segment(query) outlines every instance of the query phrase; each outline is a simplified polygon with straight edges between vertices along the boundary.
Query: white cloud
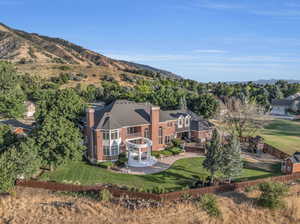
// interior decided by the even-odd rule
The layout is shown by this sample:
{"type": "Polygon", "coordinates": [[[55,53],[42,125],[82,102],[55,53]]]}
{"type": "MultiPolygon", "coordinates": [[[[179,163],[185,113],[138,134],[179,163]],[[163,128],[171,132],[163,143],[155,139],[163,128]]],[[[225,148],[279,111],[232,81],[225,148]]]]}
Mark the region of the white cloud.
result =
{"type": "Polygon", "coordinates": [[[199,3],[200,8],[201,7],[215,9],[238,9],[245,8],[245,6],[244,5],[236,4],[223,3],[209,2],[202,2],[204,3],[199,3]]]}

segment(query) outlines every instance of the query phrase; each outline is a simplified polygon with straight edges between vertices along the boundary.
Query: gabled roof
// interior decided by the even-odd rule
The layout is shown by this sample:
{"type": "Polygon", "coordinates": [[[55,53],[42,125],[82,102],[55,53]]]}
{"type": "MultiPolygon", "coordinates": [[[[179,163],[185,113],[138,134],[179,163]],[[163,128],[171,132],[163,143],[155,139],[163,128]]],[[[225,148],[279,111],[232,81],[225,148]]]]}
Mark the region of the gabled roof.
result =
{"type": "Polygon", "coordinates": [[[95,110],[95,116],[96,128],[103,129],[117,129],[122,127],[149,124],[150,122],[150,104],[146,103],[138,103],[125,100],[117,100],[100,110],[95,110]]]}
{"type": "MultiPolygon", "coordinates": [[[[148,103],[140,103],[124,100],[117,100],[106,106],[94,107],[95,111],[95,128],[109,130],[114,129],[118,129],[123,127],[138,126],[152,123],[151,122],[150,113],[152,104],[148,103]]],[[[159,122],[163,122],[167,121],[176,120],[181,116],[185,117],[190,116],[192,121],[190,126],[194,126],[193,130],[206,130],[210,128],[211,124],[207,121],[195,114],[191,111],[184,109],[179,110],[169,110],[165,111],[160,109],[159,116],[159,122]]]]}

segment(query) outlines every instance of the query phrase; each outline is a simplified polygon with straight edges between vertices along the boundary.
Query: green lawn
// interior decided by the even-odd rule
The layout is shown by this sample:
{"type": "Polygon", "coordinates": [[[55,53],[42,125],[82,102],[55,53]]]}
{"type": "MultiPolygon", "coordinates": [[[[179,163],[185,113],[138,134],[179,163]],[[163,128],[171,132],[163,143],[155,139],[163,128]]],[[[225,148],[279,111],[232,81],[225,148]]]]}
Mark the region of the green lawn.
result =
{"type": "MultiPolygon", "coordinates": [[[[200,175],[205,178],[208,174],[201,165],[204,158],[188,158],[176,161],[168,170],[159,173],[148,175],[135,175],[115,173],[105,169],[90,165],[84,162],[74,162],[59,168],[53,172],[44,174],[41,178],[41,180],[45,180],[61,182],[78,182],[83,185],[90,185],[106,183],[130,186],[140,188],[152,188],[159,185],[169,190],[176,190],[181,189],[187,185],[199,179],[200,175]]],[[[260,178],[269,177],[276,174],[268,172],[267,171],[251,169],[244,169],[242,175],[237,179],[238,181],[245,180],[250,180],[260,178]]]]}
{"type": "Polygon", "coordinates": [[[280,120],[274,120],[264,128],[261,132],[261,136],[265,138],[266,143],[267,143],[289,154],[293,154],[296,151],[300,151],[300,122],[298,121],[280,120]]]}

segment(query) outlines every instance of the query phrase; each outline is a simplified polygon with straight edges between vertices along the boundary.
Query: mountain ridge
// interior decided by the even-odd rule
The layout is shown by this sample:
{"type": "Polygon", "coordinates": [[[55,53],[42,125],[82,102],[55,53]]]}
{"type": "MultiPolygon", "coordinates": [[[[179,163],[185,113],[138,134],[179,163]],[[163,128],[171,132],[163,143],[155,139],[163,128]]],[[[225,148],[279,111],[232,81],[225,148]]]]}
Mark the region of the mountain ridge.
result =
{"type": "Polygon", "coordinates": [[[101,66],[106,67],[112,70],[145,70],[159,73],[164,76],[172,78],[181,79],[181,77],[171,72],[149,66],[127,61],[113,59],[101,54],[83,47],[61,38],[47,36],[34,33],[30,33],[20,30],[12,28],[0,22],[0,59],[10,61],[15,63],[28,64],[32,63],[43,64],[49,64],[53,63],[89,66],[101,66]]]}

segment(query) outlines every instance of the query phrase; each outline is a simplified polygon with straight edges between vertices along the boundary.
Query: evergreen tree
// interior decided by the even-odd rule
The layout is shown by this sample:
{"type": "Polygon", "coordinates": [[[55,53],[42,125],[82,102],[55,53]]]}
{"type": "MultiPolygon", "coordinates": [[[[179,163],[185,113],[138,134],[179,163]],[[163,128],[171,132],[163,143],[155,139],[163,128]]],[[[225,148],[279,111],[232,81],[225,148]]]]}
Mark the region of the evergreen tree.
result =
{"type": "Polygon", "coordinates": [[[242,171],[243,165],[242,161],[240,143],[237,137],[236,136],[232,136],[229,141],[229,144],[227,144],[223,152],[223,163],[221,167],[221,172],[231,181],[232,178],[238,176],[242,171]]]}
{"type": "Polygon", "coordinates": [[[214,130],[213,135],[211,141],[208,145],[207,150],[206,157],[202,164],[204,168],[206,168],[210,173],[210,180],[211,184],[213,184],[216,173],[221,170],[223,162],[223,153],[222,149],[221,138],[219,132],[216,130],[214,130]]]}

